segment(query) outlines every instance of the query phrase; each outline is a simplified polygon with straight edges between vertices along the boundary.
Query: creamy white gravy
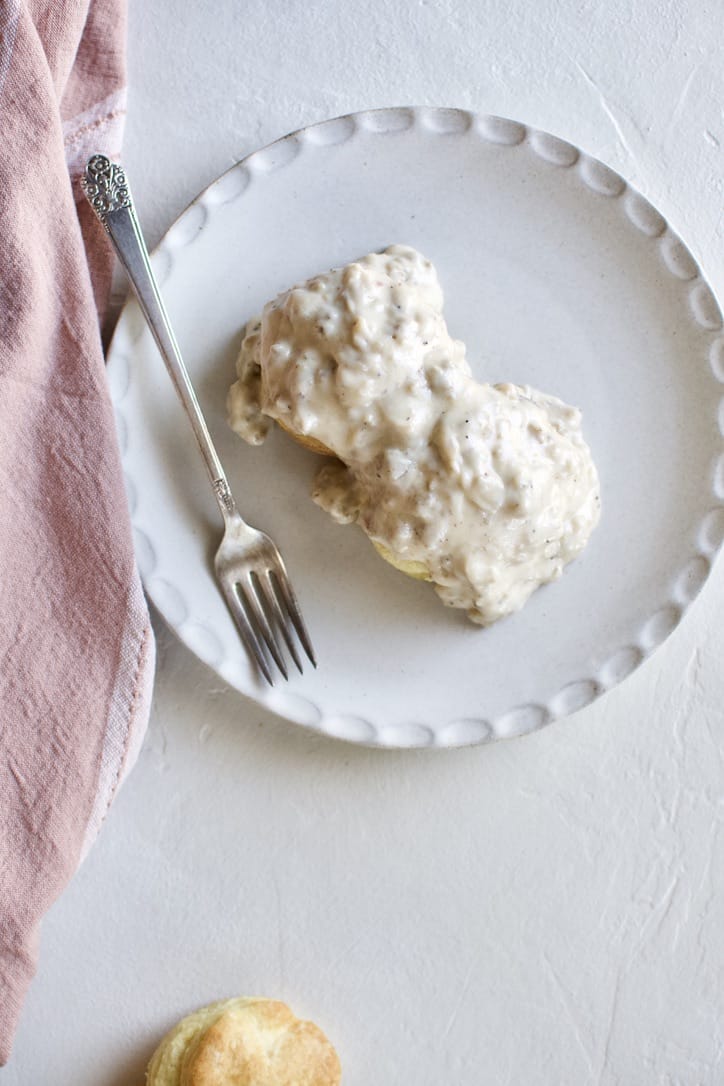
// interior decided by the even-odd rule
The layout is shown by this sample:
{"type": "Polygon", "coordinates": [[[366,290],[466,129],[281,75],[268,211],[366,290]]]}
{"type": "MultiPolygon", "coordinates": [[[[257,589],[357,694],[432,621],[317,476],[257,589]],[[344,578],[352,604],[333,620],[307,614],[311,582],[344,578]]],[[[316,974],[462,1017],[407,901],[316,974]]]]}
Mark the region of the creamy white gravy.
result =
{"type": "Polygon", "coordinates": [[[325,461],[314,482],[313,499],[341,523],[356,522],[398,561],[422,563],[445,604],[464,609],[474,622],[486,625],[521,607],[536,588],[561,576],[564,566],[582,552],[600,515],[599,483],[589,448],[582,437],[580,411],[526,386],[481,384],[472,377],[462,342],[451,339],[444,320],[442,293],[432,263],[410,247],[394,246],[292,288],[265,306],[261,317],[248,323],[228,401],[230,424],[248,442],[260,444],[274,419],[296,434],[319,441],[338,459],[325,461]]]}

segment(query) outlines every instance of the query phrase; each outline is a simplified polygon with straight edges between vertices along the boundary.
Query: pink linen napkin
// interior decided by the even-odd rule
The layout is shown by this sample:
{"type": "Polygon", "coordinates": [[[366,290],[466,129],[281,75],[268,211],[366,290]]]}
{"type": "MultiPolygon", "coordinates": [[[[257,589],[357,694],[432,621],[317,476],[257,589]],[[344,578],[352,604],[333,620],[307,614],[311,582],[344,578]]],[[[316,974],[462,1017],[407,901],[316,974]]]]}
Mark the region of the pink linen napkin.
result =
{"type": "Polygon", "coordinates": [[[95,836],[119,784],[136,757],[148,716],[154,664],[153,640],[135,561],[98,328],[110,287],[111,250],[80,194],[77,179],[92,150],[118,156],[125,105],[125,0],[0,0],[0,1065],[7,1060],[23,997],[35,969],[40,919],[69,880],[95,836]]]}

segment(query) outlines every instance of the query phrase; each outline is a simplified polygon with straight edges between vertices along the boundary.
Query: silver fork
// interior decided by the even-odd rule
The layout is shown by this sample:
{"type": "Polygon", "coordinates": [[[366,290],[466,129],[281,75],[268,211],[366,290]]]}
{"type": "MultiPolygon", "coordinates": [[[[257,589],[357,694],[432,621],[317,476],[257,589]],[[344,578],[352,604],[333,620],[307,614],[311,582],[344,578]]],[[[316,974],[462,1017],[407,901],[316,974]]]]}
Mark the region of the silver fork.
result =
{"type": "Polygon", "coordinates": [[[311,663],[316,667],[314,651],[281,555],[269,536],[247,524],[239,514],[226,476],[199,405],[161,298],[151,267],[147,250],[135,212],[124,170],[100,153],[89,158],[81,186],[94,211],[106,230],[129,279],[194,431],[224,520],[224,535],[215,557],[216,576],[245,646],[266,680],[274,683],[266,650],[286,680],[288,675],[283,652],[282,640],[300,672],[302,667],[294,640],[294,631],[311,663]]]}

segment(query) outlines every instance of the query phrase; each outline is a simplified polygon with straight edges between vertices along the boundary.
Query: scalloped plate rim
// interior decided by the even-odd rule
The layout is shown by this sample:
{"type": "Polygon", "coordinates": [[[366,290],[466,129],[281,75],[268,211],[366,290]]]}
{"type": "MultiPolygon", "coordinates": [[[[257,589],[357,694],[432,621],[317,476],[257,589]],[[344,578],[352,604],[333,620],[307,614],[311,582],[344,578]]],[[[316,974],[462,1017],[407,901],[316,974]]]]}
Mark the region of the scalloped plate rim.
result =
{"type": "MultiPolygon", "coordinates": [[[[674,601],[670,594],[648,618],[646,624],[670,606],[678,615],[662,639],[647,645],[639,641],[620,645],[601,665],[596,675],[574,677],[542,701],[513,705],[492,723],[483,717],[447,720],[437,727],[411,722],[380,726],[357,717],[370,727],[369,736],[346,735],[333,727],[339,720],[350,719],[350,713],[324,712],[309,701],[321,716],[314,724],[277,705],[283,685],[271,689],[259,681],[253,691],[223,676],[218,665],[188,641],[179,625],[149,589],[147,574],[142,577],[145,589],[164,622],[196,657],[244,696],[283,719],[317,733],[365,747],[383,749],[450,749],[483,744],[521,737],[582,710],[635,673],[675,631],[708,580],[723,543],[721,539],[708,550],[692,550],[682,569],[701,556],[708,562],[708,570],[695,591],[682,601],[674,601]],[[589,685],[593,695],[579,706],[555,710],[554,705],[569,688],[589,685]],[[629,650],[635,655],[635,664],[620,677],[607,682],[602,675],[614,658],[629,650]],[[443,734],[453,732],[458,724],[475,724],[482,733],[478,738],[442,739],[443,734]],[[506,732],[504,720],[529,713],[537,719],[533,726],[506,732]],[[399,741],[407,728],[411,739],[420,731],[429,734],[430,742],[399,741]]],[[[356,126],[363,118],[410,114],[410,124],[403,129],[366,129],[370,134],[387,135],[406,130],[427,117],[454,114],[470,119],[465,129],[426,128],[432,138],[455,138],[475,128],[480,139],[490,139],[481,130],[481,124],[492,121],[524,130],[520,142],[531,136],[549,139],[576,152],[572,162],[555,164],[565,170],[583,158],[622,183],[619,196],[631,191],[663,224],[657,239],[670,235],[679,244],[696,269],[694,276],[713,298],[720,316],[719,300],[694,255],[667,218],[639,190],[605,162],[559,135],[511,118],[454,106],[402,106],[369,108],[346,113],[300,127],[253,150],[233,163],[195,195],[167,228],[150,255],[154,258],[170,246],[169,236],[188,214],[230,175],[246,166],[252,159],[310,133],[350,119],[356,126]]],[[[113,372],[115,357],[126,334],[129,307],[136,308],[135,300],[128,294],[120,313],[107,350],[108,371],[113,372]]],[[[705,517],[724,508],[724,501],[715,495],[705,517]]],[[[721,326],[710,330],[712,341],[722,338],[721,326]]],[[[116,397],[111,395],[117,414],[124,415],[116,397]]],[[[544,157],[531,140],[534,154],[544,157]]],[[[304,699],[303,695],[292,694],[293,700],[304,699]]],[[[243,197],[244,189],[231,200],[243,197]]],[[[120,457],[125,471],[125,454],[120,457]]],[[[610,194],[598,192],[604,199],[610,194]]],[[[136,528],[132,513],[130,522],[136,528]]],[[[676,276],[667,264],[670,275],[676,276]]]]}

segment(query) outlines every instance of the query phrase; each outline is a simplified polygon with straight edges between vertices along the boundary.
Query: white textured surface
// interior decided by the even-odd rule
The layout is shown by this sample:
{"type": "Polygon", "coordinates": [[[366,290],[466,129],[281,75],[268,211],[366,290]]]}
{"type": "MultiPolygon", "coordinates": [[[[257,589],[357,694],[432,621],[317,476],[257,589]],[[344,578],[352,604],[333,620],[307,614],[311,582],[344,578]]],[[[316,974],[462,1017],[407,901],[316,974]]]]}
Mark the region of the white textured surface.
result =
{"type": "MultiPolygon", "coordinates": [[[[143,1065],[164,1028],[194,1005],[239,991],[279,995],[324,1026],[340,1048],[347,1086],[522,1084],[718,1086],[724,1078],[723,992],[724,814],[722,563],[672,639],[626,683],[580,714],[529,737],[492,747],[428,754],[370,752],[315,738],[269,718],[223,686],[162,630],[154,720],[146,747],[86,864],[45,923],[41,964],[4,1082],[17,1086],[52,1081],[57,1086],[141,1086],[143,1065]]],[[[194,193],[238,156],[293,128],[353,109],[404,102],[445,103],[519,117],[570,139],[620,170],[655,203],[685,238],[721,296],[724,74],[718,61],[724,28],[717,6],[667,2],[448,2],[399,5],[394,15],[378,0],[316,4],[171,0],[153,7],[131,0],[132,89],[126,163],[154,242],[194,193]]]]}

